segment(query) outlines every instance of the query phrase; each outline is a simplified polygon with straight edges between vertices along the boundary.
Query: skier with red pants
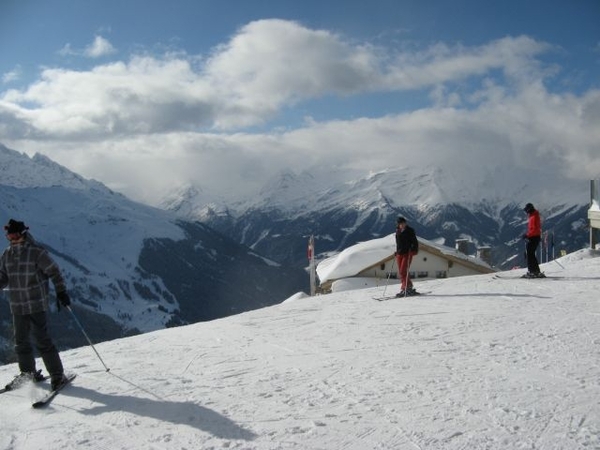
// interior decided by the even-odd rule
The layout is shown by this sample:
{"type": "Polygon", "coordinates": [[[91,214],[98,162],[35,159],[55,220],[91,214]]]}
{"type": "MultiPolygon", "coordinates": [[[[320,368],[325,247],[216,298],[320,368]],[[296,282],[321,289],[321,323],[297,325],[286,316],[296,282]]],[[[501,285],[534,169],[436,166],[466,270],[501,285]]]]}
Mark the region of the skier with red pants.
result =
{"type": "Polygon", "coordinates": [[[414,229],[407,225],[407,220],[403,217],[397,218],[396,241],[396,251],[395,255],[397,263],[399,276],[401,280],[401,291],[395,296],[400,297],[413,295],[417,294],[410,279],[409,270],[413,257],[418,253],[418,241],[414,229]]]}

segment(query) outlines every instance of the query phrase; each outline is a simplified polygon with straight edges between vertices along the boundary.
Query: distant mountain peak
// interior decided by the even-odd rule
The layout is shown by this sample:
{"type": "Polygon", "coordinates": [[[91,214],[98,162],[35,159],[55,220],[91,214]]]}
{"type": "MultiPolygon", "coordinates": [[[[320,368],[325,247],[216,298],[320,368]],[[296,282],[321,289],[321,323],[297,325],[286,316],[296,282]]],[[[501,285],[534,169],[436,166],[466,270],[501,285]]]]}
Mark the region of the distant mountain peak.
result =
{"type": "Polygon", "coordinates": [[[349,169],[317,167],[297,173],[289,169],[281,171],[267,181],[258,192],[248,193],[236,201],[226,204],[206,195],[203,191],[196,193],[191,189],[173,192],[161,203],[160,207],[178,212],[181,216],[201,221],[208,217],[207,211],[229,211],[234,217],[251,210],[277,210],[290,216],[322,212],[346,207],[363,211],[375,211],[384,208],[411,208],[421,211],[444,205],[456,204],[472,210],[482,210],[493,217],[499,217],[503,208],[518,206],[530,202],[546,210],[587,203],[587,180],[553,179],[543,171],[516,167],[486,166],[474,166],[468,162],[457,161],[451,167],[429,166],[401,166],[360,172],[355,169],[349,169]]]}
{"type": "Polygon", "coordinates": [[[0,179],[3,185],[20,188],[41,187],[61,186],[69,188],[78,189],[100,188],[108,190],[105,186],[97,182],[85,179],[79,175],[74,173],[65,167],[53,161],[44,155],[37,153],[31,158],[25,153],[18,152],[0,144],[0,179]]]}

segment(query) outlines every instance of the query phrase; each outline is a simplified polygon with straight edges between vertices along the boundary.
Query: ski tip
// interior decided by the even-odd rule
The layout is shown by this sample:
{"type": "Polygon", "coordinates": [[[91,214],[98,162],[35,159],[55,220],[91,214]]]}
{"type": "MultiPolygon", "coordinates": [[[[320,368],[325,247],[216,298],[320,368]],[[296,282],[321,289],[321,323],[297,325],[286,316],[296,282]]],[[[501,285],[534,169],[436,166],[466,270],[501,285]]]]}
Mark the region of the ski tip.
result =
{"type": "Polygon", "coordinates": [[[49,391],[46,396],[35,402],[31,404],[34,409],[38,409],[44,407],[50,403],[62,389],[70,384],[76,376],[76,374],[70,374],[66,376],[66,381],[53,391],[49,391]]]}

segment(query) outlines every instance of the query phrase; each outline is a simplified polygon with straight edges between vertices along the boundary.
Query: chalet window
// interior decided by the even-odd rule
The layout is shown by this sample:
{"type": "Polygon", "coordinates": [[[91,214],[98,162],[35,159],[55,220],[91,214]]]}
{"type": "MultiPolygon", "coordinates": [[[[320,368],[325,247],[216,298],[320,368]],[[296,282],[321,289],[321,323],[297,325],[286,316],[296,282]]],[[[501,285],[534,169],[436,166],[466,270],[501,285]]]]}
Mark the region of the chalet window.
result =
{"type": "Polygon", "coordinates": [[[436,271],[436,278],[447,278],[447,271],[443,270],[439,270],[441,271],[436,271]]]}
{"type": "Polygon", "coordinates": [[[427,278],[428,276],[428,271],[421,271],[417,272],[417,278],[427,278]]]}

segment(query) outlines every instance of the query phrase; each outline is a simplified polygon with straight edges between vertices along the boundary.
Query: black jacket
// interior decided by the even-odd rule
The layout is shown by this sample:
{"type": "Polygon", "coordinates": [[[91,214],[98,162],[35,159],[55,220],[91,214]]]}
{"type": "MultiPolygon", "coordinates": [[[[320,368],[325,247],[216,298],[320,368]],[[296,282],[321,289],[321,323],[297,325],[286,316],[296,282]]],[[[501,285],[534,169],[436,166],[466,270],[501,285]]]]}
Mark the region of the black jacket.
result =
{"type": "Polygon", "coordinates": [[[418,241],[414,229],[407,225],[403,231],[399,229],[396,230],[396,253],[401,255],[408,254],[409,252],[414,254],[418,253],[418,241]]]}

